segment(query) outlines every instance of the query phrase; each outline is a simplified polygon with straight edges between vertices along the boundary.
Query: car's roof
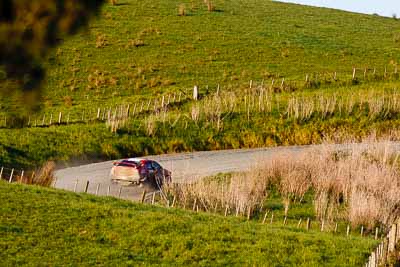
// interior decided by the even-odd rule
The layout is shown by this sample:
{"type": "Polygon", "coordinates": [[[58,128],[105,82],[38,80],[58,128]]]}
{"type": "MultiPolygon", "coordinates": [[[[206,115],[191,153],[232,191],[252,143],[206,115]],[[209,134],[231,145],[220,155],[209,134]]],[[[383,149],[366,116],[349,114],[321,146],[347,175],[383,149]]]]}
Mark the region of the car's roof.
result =
{"type": "Polygon", "coordinates": [[[139,158],[129,158],[121,160],[123,161],[138,162],[145,161],[149,161],[147,159],[139,158]]]}

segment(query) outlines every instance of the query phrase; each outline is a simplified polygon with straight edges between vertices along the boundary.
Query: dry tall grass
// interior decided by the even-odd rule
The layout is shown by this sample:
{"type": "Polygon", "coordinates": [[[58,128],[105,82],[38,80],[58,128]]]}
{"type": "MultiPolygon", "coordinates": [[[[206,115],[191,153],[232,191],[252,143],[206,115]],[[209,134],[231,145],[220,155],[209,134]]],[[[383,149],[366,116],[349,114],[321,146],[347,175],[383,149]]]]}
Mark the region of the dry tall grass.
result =
{"type": "Polygon", "coordinates": [[[371,228],[378,224],[389,225],[400,216],[400,175],[398,153],[392,143],[391,142],[365,141],[359,144],[353,143],[342,146],[340,150],[330,145],[319,146],[306,152],[296,152],[273,154],[270,159],[259,163],[258,167],[250,172],[235,174],[230,177],[215,179],[205,179],[194,183],[174,185],[167,188],[167,192],[174,195],[179,202],[190,208],[196,203],[203,210],[216,210],[223,211],[228,206],[231,213],[244,214],[260,207],[272,188],[277,188],[281,194],[285,208],[285,213],[290,212],[290,204],[294,202],[300,202],[308,191],[312,191],[314,195],[314,205],[317,218],[324,221],[347,220],[355,226],[360,225],[371,228]]]}
{"type": "Polygon", "coordinates": [[[186,14],[186,6],[184,4],[180,4],[178,7],[178,15],[181,16],[185,16],[186,14]]]}
{"type": "Polygon", "coordinates": [[[35,171],[30,172],[26,173],[23,177],[21,177],[22,175],[16,178],[16,181],[20,183],[29,184],[39,185],[41,186],[50,187],[53,183],[55,179],[54,171],[56,166],[54,162],[52,161],[47,161],[47,162],[43,164],[43,166],[35,171]]]}

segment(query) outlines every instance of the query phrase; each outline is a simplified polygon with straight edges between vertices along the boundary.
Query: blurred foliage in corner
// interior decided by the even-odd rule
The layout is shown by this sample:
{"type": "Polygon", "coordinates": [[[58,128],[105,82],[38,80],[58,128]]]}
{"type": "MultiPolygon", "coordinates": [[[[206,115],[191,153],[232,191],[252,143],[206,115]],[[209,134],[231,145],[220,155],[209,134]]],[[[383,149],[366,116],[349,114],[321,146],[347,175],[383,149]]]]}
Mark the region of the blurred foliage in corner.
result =
{"type": "Polygon", "coordinates": [[[4,95],[18,94],[26,105],[32,106],[36,105],[40,98],[40,86],[45,76],[45,71],[41,65],[41,61],[49,50],[60,42],[65,35],[70,35],[76,33],[79,28],[86,25],[91,17],[98,14],[101,4],[105,1],[101,0],[0,0],[0,93],[4,95]]]}

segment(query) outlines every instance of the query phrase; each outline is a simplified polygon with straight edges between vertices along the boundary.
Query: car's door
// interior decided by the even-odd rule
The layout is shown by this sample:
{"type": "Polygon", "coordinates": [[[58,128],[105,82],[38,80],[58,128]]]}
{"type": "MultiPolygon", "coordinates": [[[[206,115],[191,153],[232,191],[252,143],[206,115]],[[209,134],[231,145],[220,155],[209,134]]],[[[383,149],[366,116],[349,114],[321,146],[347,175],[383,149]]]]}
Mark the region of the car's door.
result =
{"type": "Polygon", "coordinates": [[[157,177],[162,176],[162,168],[158,163],[153,161],[152,164],[153,167],[155,171],[157,177]]]}
{"type": "Polygon", "coordinates": [[[156,172],[153,166],[151,161],[147,161],[145,164],[145,167],[147,175],[147,179],[154,179],[156,172]]]}
{"type": "Polygon", "coordinates": [[[160,164],[157,164],[159,163],[153,161],[152,164],[152,165],[155,170],[155,174],[156,182],[160,185],[162,185],[164,181],[164,174],[163,169],[160,164]]]}

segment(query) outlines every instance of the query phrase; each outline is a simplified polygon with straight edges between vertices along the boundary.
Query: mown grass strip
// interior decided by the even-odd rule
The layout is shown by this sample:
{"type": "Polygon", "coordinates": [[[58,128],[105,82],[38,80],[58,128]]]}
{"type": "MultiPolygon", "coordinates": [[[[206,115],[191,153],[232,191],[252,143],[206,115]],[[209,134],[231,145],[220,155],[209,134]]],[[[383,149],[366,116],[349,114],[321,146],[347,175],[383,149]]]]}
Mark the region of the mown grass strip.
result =
{"type": "Polygon", "coordinates": [[[177,209],[168,209],[161,207],[137,204],[112,198],[98,197],[30,186],[0,182],[0,193],[5,201],[0,207],[0,254],[4,265],[52,265],[75,264],[88,266],[93,264],[116,265],[130,265],[145,264],[218,266],[227,265],[241,266],[246,265],[271,266],[359,266],[363,264],[375,241],[357,237],[346,238],[316,231],[306,231],[292,227],[270,226],[245,220],[201,213],[197,214],[177,209]]]}

